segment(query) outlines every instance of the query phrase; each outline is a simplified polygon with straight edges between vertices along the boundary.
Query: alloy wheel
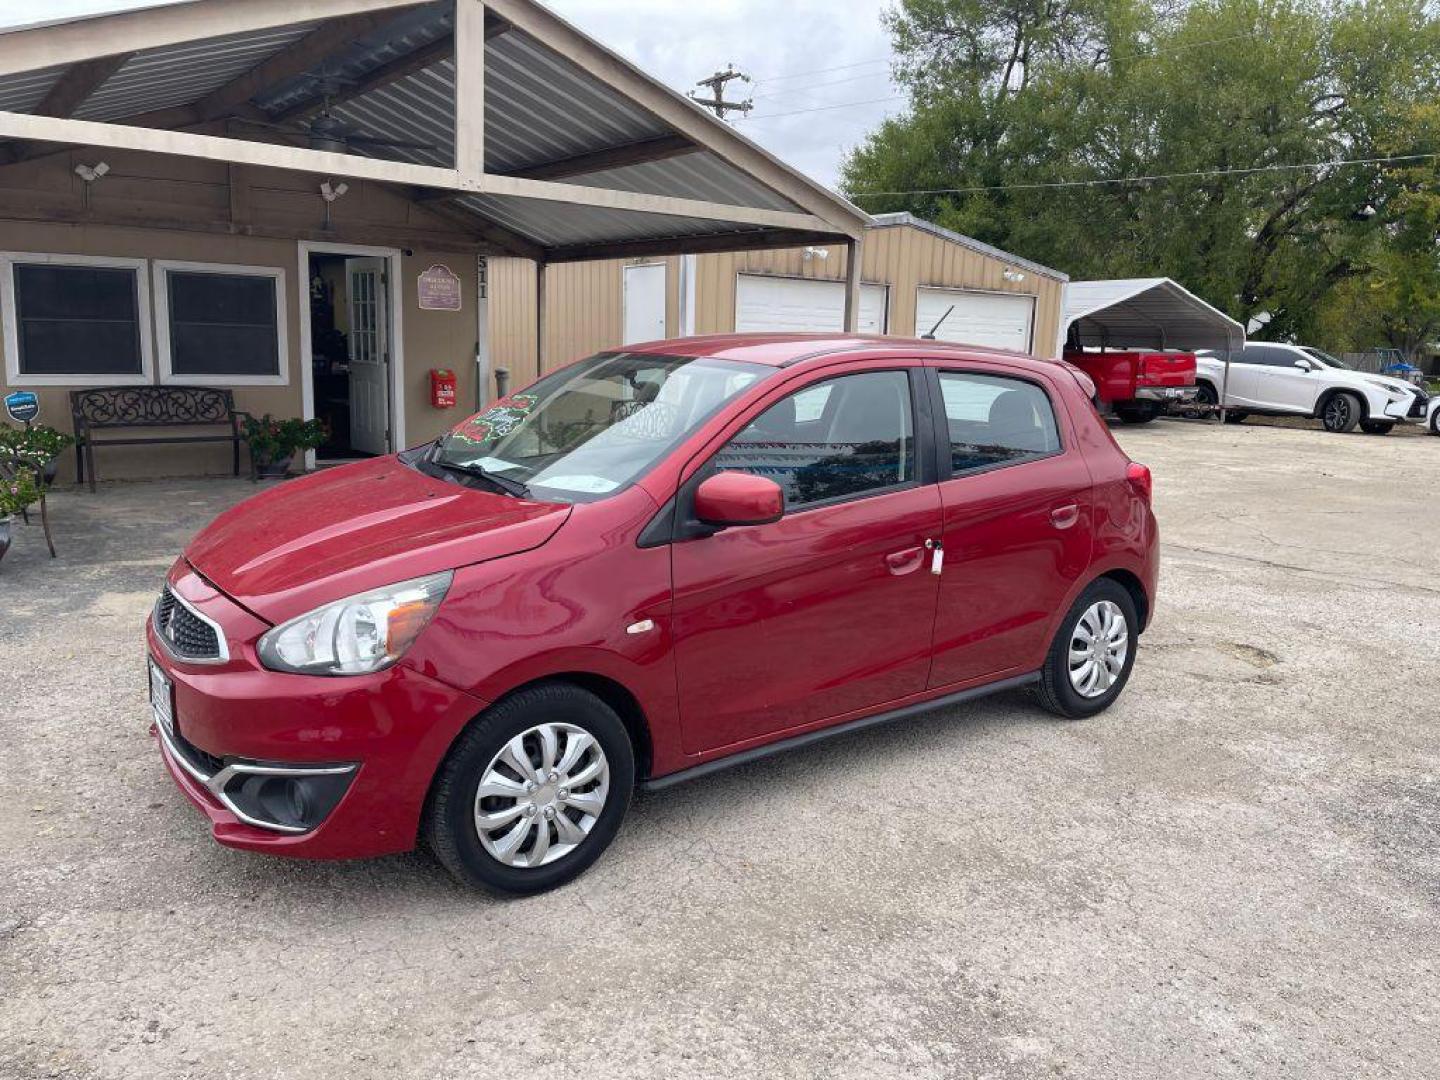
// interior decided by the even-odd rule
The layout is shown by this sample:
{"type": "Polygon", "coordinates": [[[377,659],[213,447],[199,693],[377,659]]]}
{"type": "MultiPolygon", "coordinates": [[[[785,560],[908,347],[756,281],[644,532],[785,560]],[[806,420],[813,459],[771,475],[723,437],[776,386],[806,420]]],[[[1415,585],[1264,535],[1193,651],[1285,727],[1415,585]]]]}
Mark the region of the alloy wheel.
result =
{"type": "Polygon", "coordinates": [[[1087,608],[1077,621],[1072,631],[1069,649],[1068,670],[1072,687],[1084,698],[1099,697],[1109,690],[1124,671],[1129,648],[1129,629],[1125,616],[1117,604],[1109,600],[1101,600],[1087,608]]]}
{"type": "Polygon", "coordinates": [[[504,866],[531,868],[556,862],[573,852],[594,828],[609,795],[610,765],[598,741],[581,727],[560,723],[545,723],[531,728],[511,738],[486,767],[477,790],[474,809],[475,827],[484,850],[504,866]]]}
{"type": "Polygon", "coordinates": [[[1325,426],[1331,431],[1344,432],[1351,426],[1352,407],[1350,398],[1345,394],[1336,394],[1326,405],[1324,415],[1325,426]]]}

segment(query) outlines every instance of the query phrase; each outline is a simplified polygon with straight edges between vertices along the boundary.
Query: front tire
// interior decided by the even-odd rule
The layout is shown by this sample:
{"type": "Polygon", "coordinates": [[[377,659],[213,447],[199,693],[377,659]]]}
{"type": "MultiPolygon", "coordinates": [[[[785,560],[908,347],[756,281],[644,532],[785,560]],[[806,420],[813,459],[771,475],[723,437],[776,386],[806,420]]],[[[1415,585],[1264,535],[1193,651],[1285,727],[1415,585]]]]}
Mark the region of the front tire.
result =
{"type": "Polygon", "coordinates": [[[1362,420],[1359,426],[1363,433],[1374,435],[1388,435],[1395,426],[1393,422],[1380,421],[1362,420]]]}
{"type": "Polygon", "coordinates": [[[1110,707],[1122,692],[1133,668],[1140,624],[1134,601],[1127,590],[1111,578],[1101,578],[1089,585],[1068,611],[1051,645],[1035,693],[1041,706],[1063,717],[1075,719],[1090,717],[1110,707]]]}
{"type": "Polygon", "coordinates": [[[1326,430],[1335,433],[1349,433],[1361,422],[1363,406],[1358,396],[1348,392],[1338,392],[1327,400],[1321,411],[1321,419],[1326,430]]]}
{"type": "Polygon", "coordinates": [[[1440,436],[1440,409],[1436,409],[1431,413],[1429,425],[1431,434],[1433,435],[1440,436]]]}
{"type": "Polygon", "coordinates": [[[531,687],[502,700],[471,724],[456,742],[438,772],[427,807],[423,836],[440,863],[462,884],[508,895],[529,895],[553,889],[579,876],[595,862],[617,834],[634,786],[634,751],[623,722],[605,702],[573,684],[553,683],[531,687]]]}

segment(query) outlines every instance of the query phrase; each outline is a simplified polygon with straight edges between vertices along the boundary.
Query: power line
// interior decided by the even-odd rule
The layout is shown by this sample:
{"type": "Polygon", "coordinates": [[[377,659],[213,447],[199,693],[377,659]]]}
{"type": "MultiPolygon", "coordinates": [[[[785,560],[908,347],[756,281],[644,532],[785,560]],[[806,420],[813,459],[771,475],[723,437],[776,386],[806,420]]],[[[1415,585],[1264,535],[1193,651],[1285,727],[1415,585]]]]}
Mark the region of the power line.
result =
{"type": "MultiPolygon", "coordinates": [[[[879,78],[888,78],[890,73],[883,71],[877,71],[835,80],[812,84],[803,88],[788,88],[770,92],[761,90],[756,92],[753,96],[757,100],[808,94],[819,89],[879,78]]],[[[758,83],[757,86],[764,86],[764,83],[758,83]]]]}
{"type": "Polygon", "coordinates": [[[766,113],[748,116],[743,119],[750,120],[773,119],[815,112],[854,107],[908,99],[908,95],[901,94],[887,97],[855,102],[841,103],[802,109],[779,113],[766,113]]]}
{"type": "MultiPolygon", "coordinates": [[[[1098,62],[1108,64],[1121,61],[1152,59],[1207,46],[1243,39],[1253,39],[1254,33],[1247,32],[1176,46],[1172,48],[1146,53],[1136,53],[1123,56],[1103,58],[1098,62]]],[[[882,103],[905,99],[910,96],[902,94],[888,97],[841,104],[834,104],[794,110],[778,113],[765,113],[745,116],[747,120],[781,118],[814,112],[882,103]]],[[[855,64],[759,80],[756,85],[833,71],[838,71],[880,62],[875,60],[855,64]]],[[[872,76],[866,75],[853,79],[843,79],[818,86],[836,85],[872,76]]],[[[778,97],[778,94],[755,94],[755,98],[778,97]]],[[[784,91],[785,94],[800,93],[805,91],[784,91]]]]}
{"type": "Polygon", "coordinates": [[[756,77],[758,82],[765,83],[779,82],[837,71],[850,70],[860,67],[882,64],[888,64],[892,61],[889,56],[846,64],[775,76],[756,77]]]}
{"type": "Polygon", "coordinates": [[[1262,166],[1243,168],[1206,170],[1086,180],[1008,184],[973,187],[900,191],[854,192],[848,195],[853,199],[892,196],[963,194],[999,191],[1077,188],[1121,184],[1142,183],[1174,179],[1256,174],[1270,172],[1304,170],[1428,160],[1440,157],[1440,152],[1374,158],[1333,160],[1303,164],[1262,166]]]}

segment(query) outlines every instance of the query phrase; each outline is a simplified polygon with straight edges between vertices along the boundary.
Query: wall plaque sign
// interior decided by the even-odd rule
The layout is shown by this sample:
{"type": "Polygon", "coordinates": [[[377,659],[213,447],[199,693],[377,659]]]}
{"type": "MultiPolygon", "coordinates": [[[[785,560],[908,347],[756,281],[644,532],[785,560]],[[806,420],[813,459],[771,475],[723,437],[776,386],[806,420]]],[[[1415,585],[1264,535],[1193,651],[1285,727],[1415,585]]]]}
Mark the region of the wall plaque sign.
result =
{"type": "Polygon", "coordinates": [[[419,307],[423,310],[452,311],[460,311],[462,307],[462,281],[449,267],[442,264],[434,264],[419,274],[417,291],[419,307]]]}

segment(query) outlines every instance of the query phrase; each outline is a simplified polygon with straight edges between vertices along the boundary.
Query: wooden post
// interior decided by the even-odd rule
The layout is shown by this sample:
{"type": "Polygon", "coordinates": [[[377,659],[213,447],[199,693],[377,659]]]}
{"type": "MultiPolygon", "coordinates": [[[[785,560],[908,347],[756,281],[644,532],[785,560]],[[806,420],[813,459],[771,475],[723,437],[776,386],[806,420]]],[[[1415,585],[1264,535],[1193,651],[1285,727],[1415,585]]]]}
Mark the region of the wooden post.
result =
{"type": "Polygon", "coordinates": [[[455,0],[454,62],[456,74],[455,95],[455,140],[454,165],[461,177],[478,179],[484,175],[485,81],[485,7],[481,0],[455,0]]]}
{"type": "Polygon", "coordinates": [[[861,285],[861,266],[863,247],[861,239],[857,237],[847,240],[846,245],[847,257],[845,291],[844,328],[846,333],[857,333],[859,329],[861,285]]]}
{"type": "Polygon", "coordinates": [[[546,263],[542,260],[536,260],[536,378],[544,374],[546,338],[545,288],[546,278],[546,263]]]}
{"type": "Polygon", "coordinates": [[[1220,418],[1222,425],[1226,422],[1227,415],[1226,398],[1228,387],[1228,380],[1230,372],[1231,356],[1234,350],[1227,348],[1225,354],[1225,361],[1222,376],[1222,383],[1219,396],[1220,418]]]}

